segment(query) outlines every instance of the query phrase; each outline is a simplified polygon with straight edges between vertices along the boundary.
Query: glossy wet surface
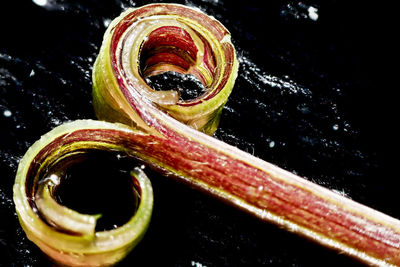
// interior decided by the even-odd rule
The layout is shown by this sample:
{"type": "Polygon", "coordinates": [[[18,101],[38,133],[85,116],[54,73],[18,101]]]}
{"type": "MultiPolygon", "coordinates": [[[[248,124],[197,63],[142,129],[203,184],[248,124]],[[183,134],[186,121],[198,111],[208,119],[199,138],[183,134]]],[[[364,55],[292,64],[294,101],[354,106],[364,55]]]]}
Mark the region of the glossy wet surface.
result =
{"type": "MultiPolygon", "coordinates": [[[[231,32],[240,62],[239,76],[232,94],[224,110],[216,137],[277,165],[353,199],[400,218],[397,202],[397,179],[387,151],[396,143],[392,136],[395,126],[393,102],[395,87],[383,87],[382,82],[388,78],[380,74],[380,59],[385,57],[378,13],[373,6],[349,6],[348,1],[318,3],[313,1],[299,2],[252,3],[248,1],[199,0],[182,2],[199,8],[221,21],[231,32]]],[[[0,251],[5,252],[0,261],[0,266],[52,266],[37,248],[27,240],[17,220],[12,199],[12,187],[18,162],[29,146],[43,134],[61,123],[71,120],[95,117],[91,104],[91,70],[107,24],[128,6],[141,6],[145,1],[109,1],[108,5],[93,1],[81,1],[74,3],[52,0],[27,1],[16,4],[0,4],[0,20],[2,27],[0,51],[0,251]]],[[[189,188],[147,170],[154,187],[155,201],[153,219],[144,240],[119,266],[126,266],[264,266],[324,266],[357,265],[352,260],[253,218],[189,188]]]]}

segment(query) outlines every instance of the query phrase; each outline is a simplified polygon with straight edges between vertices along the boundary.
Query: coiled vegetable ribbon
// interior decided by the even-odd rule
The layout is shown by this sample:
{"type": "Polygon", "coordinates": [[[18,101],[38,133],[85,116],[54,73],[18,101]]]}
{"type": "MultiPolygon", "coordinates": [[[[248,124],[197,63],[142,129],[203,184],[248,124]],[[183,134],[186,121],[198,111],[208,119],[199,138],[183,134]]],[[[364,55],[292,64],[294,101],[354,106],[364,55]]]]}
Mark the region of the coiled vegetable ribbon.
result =
{"type": "Polygon", "coordinates": [[[117,150],[141,161],[165,174],[223,200],[261,219],[278,225],[330,248],[336,249],[369,264],[387,266],[400,265],[400,221],[364,206],[213,138],[205,134],[212,134],[218,125],[219,115],[232,89],[237,74],[238,64],[229,33],[219,22],[196,9],[174,4],[152,4],[135,9],[129,9],[111,23],[104,36],[103,43],[93,69],[93,95],[95,111],[99,119],[115,123],[86,120],[69,123],[58,127],[43,137],[29,149],[20,164],[14,188],[14,198],[21,223],[29,238],[53,259],[64,264],[78,266],[99,266],[115,263],[135,245],[148,225],[152,204],[151,187],[145,176],[139,169],[134,173],[136,189],[140,195],[140,205],[136,213],[127,224],[116,229],[117,234],[93,232],[96,216],[79,214],[59,205],[51,194],[58,181],[44,175],[47,168],[64,158],[89,149],[117,150]],[[201,96],[187,101],[180,99],[177,91],[156,91],[146,84],[146,78],[169,71],[195,76],[207,88],[201,96]],[[117,238],[120,233],[123,237],[116,243],[110,240],[110,236],[117,238]]]}

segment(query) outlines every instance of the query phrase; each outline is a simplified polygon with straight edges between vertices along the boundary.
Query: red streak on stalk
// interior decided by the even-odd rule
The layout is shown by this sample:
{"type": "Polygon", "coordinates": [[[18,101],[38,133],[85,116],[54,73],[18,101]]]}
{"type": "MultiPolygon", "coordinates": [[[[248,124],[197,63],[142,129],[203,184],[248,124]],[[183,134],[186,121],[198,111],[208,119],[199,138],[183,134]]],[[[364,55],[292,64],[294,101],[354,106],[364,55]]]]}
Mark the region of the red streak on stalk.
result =
{"type": "Polygon", "coordinates": [[[164,26],[157,29],[150,33],[147,40],[143,45],[142,49],[145,51],[164,46],[169,46],[173,43],[175,47],[187,52],[190,57],[194,60],[196,57],[198,50],[194,42],[189,33],[185,30],[179,27],[175,26],[164,26]]]}
{"type": "Polygon", "coordinates": [[[206,67],[210,73],[210,75],[212,78],[215,74],[216,69],[216,65],[214,56],[212,52],[212,48],[211,48],[209,43],[200,35],[198,35],[202,40],[204,48],[203,62],[206,67]]]}
{"type": "Polygon", "coordinates": [[[152,66],[161,63],[173,64],[180,67],[184,70],[187,70],[190,66],[187,62],[178,55],[171,53],[165,52],[161,52],[148,58],[145,62],[147,66],[152,66]]]}

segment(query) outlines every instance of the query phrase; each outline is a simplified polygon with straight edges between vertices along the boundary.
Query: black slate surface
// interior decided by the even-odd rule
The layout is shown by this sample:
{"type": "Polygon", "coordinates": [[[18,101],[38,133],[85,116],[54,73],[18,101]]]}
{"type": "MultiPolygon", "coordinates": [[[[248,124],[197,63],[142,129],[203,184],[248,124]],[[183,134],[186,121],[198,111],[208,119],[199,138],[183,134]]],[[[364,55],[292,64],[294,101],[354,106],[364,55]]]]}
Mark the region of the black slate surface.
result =
{"type": "MultiPolygon", "coordinates": [[[[246,151],[356,200],[396,217],[400,218],[396,194],[398,177],[392,164],[398,157],[389,157],[387,150],[393,149],[396,142],[392,135],[395,127],[394,96],[396,84],[386,88],[382,83],[388,78],[380,73],[388,53],[387,40],[382,30],[386,26],[380,17],[384,5],[351,4],[346,1],[250,1],[200,0],[179,2],[202,9],[219,20],[231,31],[241,64],[236,85],[224,111],[220,127],[215,136],[246,151]]],[[[50,0],[43,6],[37,1],[3,1],[0,5],[1,40],[0,45],[0,254],[0,266],[52,266],[34,245],[27,240],[18,223],[12,200],[12,186],[18,162],[29,146],[43,134],[65,121],[95,117],[91,104],[91,70],[107,24],[127,7],[144,5],[146,1],[62,1],[50,0]]],[[[153,219],[145,239],[119,266],[341,266],[358,266],[357,262],[333,251],[327,250],[272,225],[264,223],[211,198],[148,170],[155,190],[155,203],[153,219]]]]}

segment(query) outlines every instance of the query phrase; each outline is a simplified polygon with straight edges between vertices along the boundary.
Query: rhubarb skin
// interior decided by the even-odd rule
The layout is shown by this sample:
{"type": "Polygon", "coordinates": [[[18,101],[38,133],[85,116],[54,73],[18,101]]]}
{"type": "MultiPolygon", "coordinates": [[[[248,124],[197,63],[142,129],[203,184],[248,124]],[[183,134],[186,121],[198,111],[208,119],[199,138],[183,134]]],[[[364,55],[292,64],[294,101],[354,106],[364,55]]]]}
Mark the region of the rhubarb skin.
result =
{"type": "Polygon", "coordinates": [[[55,214],[54,209],[59,215],[68,216],[72,212],[71,220],[81,219],[86,216],[71,210],[66,212],[67,207],[63,206],[57,210],[56,201],[41,201],[37,198],[40,194],[40,186],[45,180],[47,170],[56,164],[61,159],[65,159],[73,155],[78,155],[92,149],[110,151],[119,151],[123,153],[127,150],[117,143],[107,140],[105,135],[100,134],[104,131],[109,131],[113,133],[134,132],[125,126],[97,121],[86,120],[67,123],[55,128],[32,145],[21,160],[19,165],[13,190],[14,194],[13,198],[20,223],[28,238],[33,242],[54,262],[62,266],[112,266],[126,256],[138,243],[144,237],[151,218],[153,203],[153,196],[151,184],[149,180],[140,169],[135,169],[132,173],[132,181],[140,195],[140,202],[135,214],[124,224],[114,229],[106,231],[99,231],[89,234],[86,230],[82,232],[77,231],[76,225],[62,225],[61,229],[54,224],[49,216],[55,214]],[[40,215],[40,210],[47,207],[54,210],[47,210],[46,216],[40,215]]]}
{"type": "MultiPolygon", "coordinates": [[[[142,19],[154,16],[174,16],[201,28],[211,29],[213,37],[219,44],[219,50],[213,54],[221,56],[215,62],[218,67],[224,67],[218,85],[208,95],[190,102],[174,105],[177,110],[187,114],[200,112],[209,106],[196,105],[201,101],[226,101],[224,95],[228,91],[223,91],[224,86],[233,86],[238,66],[234,48],[230,41],[230,34],[223,26],[199,11],[179,5],[152,4],[141,8],[128,10],[113,22],[106,34],[94,70],[94,95],[96,112],[100,119],[123,122],[141,129],[152,137],[148,144],[141,147],[139,157],[153,167],[180,181],[185,182],[248,212],[261,219],[278,225],[298,234],[372,265],[400,265],[400,224],[398,220],[364,206],[264,161],[197,131],[180,116],[170,117],[171,113],[142,93],[143,82],[135,66],[131,69],[127,68],[123,61],[126,33],[135,28],[142,19]],[[181,111],[183,106],[192,107],[189,111],[181,111]]],[[[140,48],[128,47],[133,55],[140,55],[140,48]]]]}
{"type": "MultiPolygon", "coordinates": [[[[59,147],[78,146],[89,143],[112,150],[118,150],[133,158],[138,159],[168,176],[190,185],[240,208],[261,219],[278,225],[298,234],[305,236],[326,246],[337,249],[370,264],[385,266],[398,265],[399,261],[398,245],[400,238],[397,220],[361,205],[276,167],[249,155],[244,159],[242,152],[219,141],[206,136],[213,141],[213,146],[207,146],[183,137],[166,138],[118,127],[114,124],[102,122],[101,127],[93,121],[77,121],[63,126],[69,131],[58,136],[52,135],[54,139],[41,149],[30,165],[27,177],[32,177],[37,171],[43,161],[59,147]]],[[[25,188],[31,188],[32,180],[27,180],[25,188]]],[[[27,191],[27,196],[31,195],[32,191],[27,191]]]]}
{"type": "Polygon", "coordinates": [[[149,132],[153,131],[150,123],[151,119],[143,119],[149,112],[137,109],[132,106],[132,102],[139,98],[144,97],[154,103],[160,109],[176,119],[194,128],[209,134],[213,134],[217,128],[221,112],[231,92],[237,75],[238,65],[235,50],[231,42],[230,33],[217,21],[194,9],[179,5],[154,4],[135,9],[128,9],[112,22],[105,33],[102,45],[93,70],[93,102],[97,117],[102,120],[116,121],[143,129],[149,132]],[[198,78],[207,89],[204,94],[197,98],[186,101],[179,100],[173,92],[158,92],[149,87],[145,81],[144,72],[149,75],[158,74],[167,71],[173,71],[185,74],[191,74],[198,78]],[[137,63],[145,57],[144,69],[137,63]],[[124,60],[122,54],[130,60],[124,60]],[[130,86],[136,89],[131,91],[130,86]],[[157,36],[163,34],[163,38],[157,36]]]}

